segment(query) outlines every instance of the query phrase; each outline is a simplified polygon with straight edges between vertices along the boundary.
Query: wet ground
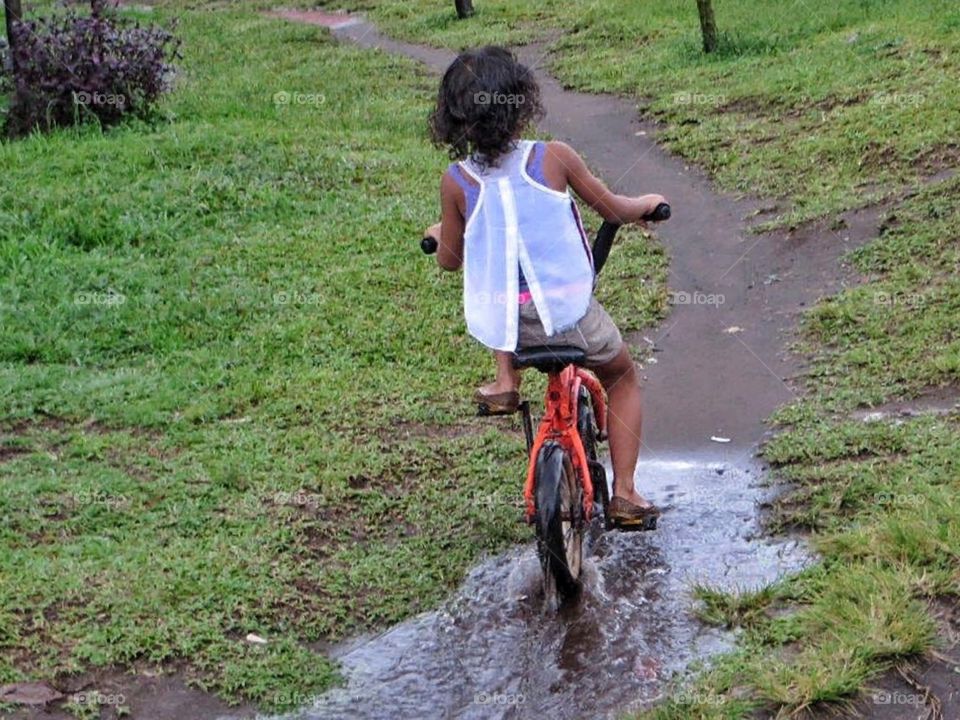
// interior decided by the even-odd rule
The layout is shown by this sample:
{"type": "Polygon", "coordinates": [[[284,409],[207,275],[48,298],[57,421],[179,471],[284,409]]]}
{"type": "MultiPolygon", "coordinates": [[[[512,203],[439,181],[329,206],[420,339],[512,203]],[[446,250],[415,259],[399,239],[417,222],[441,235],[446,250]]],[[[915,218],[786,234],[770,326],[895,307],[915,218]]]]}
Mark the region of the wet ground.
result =
{"type": "Polygon", "coordinates": [[[755,501],[763,491],[760,467],[734,468],[720,460],[688,459],[644,462],[637,476],[666,511],[654,533],[594,532],[585,570],[585,588],[579,601],[555,614],[546,609],[540,567],[532,544],[484,561],[471,572],[459,592],[440,609],[415,618],[374,637],[359,639],[334,651],[349,682],[291,717],[307,720],[415,718],[607,718],[657,700],[670,677],[683,672],[690,661],[730,648],[734,637],[698,623],[692,613],[691,588],[699,582],[732,589],[757,586],[799,567],[807,557],[798,542],[762,538],[755,501]]]}
{"type": "MultiPolygon", "coordinates": [[[[257,717],[256,708],[250,704],[232,707],[212,693],[188,686],[184,674],[162,674],[158,668],[108,668],[95,669],[77,676],[59,678],[56,684],[59,693],[65,696],[61,701],[72,700],[82,708],[85,703],[90,710],[97,697],[101,704],[100,713],[91,716],[105,720],[119,720],[126,717],[135,720],[250,720],[257,717]],[[126,707],[130,714],[119,714],[119,707],[126,707]]],[[[0,720],[77,720],[78,715],[52,703],[47,705],[14,706],[14,710],[6,711],[0,710],[0,720]]],[[[169,667],[162,672],[169,673],[169,667]]]]}

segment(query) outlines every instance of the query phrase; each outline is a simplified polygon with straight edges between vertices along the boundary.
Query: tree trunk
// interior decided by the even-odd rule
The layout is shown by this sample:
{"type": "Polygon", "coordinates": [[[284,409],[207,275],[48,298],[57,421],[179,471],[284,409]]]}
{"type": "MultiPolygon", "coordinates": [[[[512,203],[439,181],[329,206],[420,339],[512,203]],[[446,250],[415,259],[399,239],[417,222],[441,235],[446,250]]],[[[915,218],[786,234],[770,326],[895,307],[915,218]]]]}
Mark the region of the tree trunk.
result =
{"type": "Polygon", "coordinates": [[[712,0],[697,0],[701,28],[702,32],[704,52],[710,53],[716,50],[717,46],[717,32],[712,4],[712,0]]]}
{"type": "Polygon", "coordinates": [[[455,0],[456,10],[459,18],[462,19],[468,18],[474,14],[474,10],[472,0],[455,0]]]}
{"type": "Polygon", "coordinates": [[[10,62],[14,75],[16,75],[16,61],[15,46],[16,40],[13,29],[14,23],[20,21],[22,17],[21,0],[4,0],[6,27],[6,32],[9,50],[10,62]]]}

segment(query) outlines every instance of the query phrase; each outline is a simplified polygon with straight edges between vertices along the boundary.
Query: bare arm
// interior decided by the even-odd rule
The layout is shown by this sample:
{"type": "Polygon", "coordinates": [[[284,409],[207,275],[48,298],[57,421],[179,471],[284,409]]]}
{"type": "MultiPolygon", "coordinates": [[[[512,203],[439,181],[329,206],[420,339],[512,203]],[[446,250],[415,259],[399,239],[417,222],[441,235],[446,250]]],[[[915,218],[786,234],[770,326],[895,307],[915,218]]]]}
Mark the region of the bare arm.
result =
{"type": "Polygon", "coordinates": [[[452,177],[448,171],[443,177],[441,183],[441,222],[427,228],[425,235],[438,239],[437,262],[444,269],[454,271],[462,266],[463,254],[465,198],[463,190],[452,177]]]}
{"type": "Polygon", "coordinates": [[[584,202],[596,211],[606,220],[622,224],[638,222],[655,210],[657,205],[666,201],[662,195],[652,194],[633,197],[613,193],[605,184],[592,173],[578,153],[565,143],[559,142],[549,142],[547,148],[564,170],[567,183],[584,202]]]}

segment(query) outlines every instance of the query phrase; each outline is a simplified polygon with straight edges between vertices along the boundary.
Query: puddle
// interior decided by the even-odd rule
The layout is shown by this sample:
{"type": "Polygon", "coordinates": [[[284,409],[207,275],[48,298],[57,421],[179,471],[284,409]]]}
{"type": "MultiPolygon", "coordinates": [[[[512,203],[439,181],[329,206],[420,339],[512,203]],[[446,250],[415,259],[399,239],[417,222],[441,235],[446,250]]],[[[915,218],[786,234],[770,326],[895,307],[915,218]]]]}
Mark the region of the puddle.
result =
{"type": "Polygon", "coordinates": [[[852,412],[851,417],[864,423],[883,422],[891,422],[895,424],[900,424],[911,418],[927,415],[932,416],[943,416],[952,414],[960,411],[960,392],[952,386],[927,389],[911,399],[893,402],[869,409],[862,409],[852,412]]]}
{"type": "Polygon", "coordinates": [[[594,533],[585,567],[585,590],[579,602],[556,613],[545,611],[539,563],[532,543],[485,561],[471,571],[460,590],[437,611],[425,613],[376,636],[358,639],[333,651],[348,683],[288,717],[302,720],[408,718],[612,718],[658,699],[668,679],[683,673],[690,663],[732,648],[734,634],[701,625],[692,614],[691,586],[699,581],[730,589],[755,587],[802,566],[808,557],[797,541],[762,537],[756,503],[770,491],[762,486],[759,466],[733,467],[722,461],[686,459],[645,461],[638,470],[638,486],[666,510],[655,533],[594,533]]]}

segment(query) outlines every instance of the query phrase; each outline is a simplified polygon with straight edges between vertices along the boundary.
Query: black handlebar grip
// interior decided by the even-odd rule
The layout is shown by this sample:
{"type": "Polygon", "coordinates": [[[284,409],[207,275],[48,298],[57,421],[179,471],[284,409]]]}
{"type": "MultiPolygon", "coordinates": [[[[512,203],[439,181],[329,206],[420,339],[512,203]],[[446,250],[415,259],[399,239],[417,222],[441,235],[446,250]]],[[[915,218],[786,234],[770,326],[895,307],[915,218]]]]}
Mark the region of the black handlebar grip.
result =
{"type": "Polygon", "coordinates": [[[435,238],[428,236],[422,239],[420,244],[423,252],[428,255],[436,253],[438,248],[438,243],[435,238]]]}
{"type": "Polygon", "coordinates": [[[671,216],[671,206],[667,203],[659,203],[653,212],[643,217],[644,220],[658,222],[668,220],[671,216]]]}

